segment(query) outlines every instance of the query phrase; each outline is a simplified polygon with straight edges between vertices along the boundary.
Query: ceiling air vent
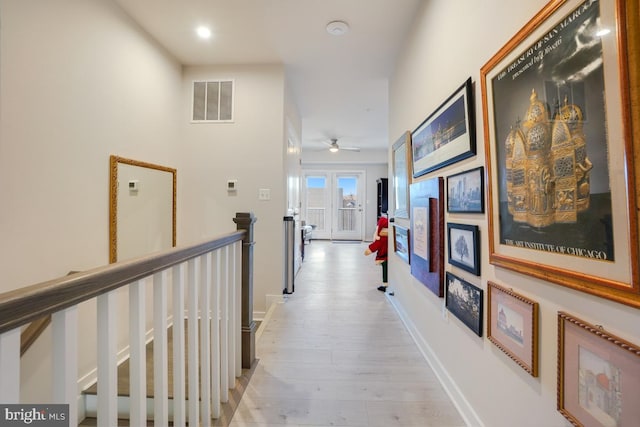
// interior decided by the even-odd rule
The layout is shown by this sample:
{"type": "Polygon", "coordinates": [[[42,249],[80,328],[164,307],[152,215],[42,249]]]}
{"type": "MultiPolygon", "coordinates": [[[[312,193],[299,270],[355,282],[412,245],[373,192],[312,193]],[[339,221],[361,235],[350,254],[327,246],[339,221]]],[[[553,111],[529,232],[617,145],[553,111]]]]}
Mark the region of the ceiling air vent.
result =
{"type": "Polygon", "coordinates": [[[192,122],[229,122],[233,121],[233,102],[234,82],[231,80],[223,81],[193,81],[193,99],[192,122]]]}

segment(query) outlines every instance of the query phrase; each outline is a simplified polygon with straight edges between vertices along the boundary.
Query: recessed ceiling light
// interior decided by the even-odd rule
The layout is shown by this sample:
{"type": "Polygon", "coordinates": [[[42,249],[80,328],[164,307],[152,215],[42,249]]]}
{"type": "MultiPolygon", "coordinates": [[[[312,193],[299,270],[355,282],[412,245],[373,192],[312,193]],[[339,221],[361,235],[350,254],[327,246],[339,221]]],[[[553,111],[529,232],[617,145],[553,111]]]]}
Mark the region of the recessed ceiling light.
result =
{"type": "Polygon", "coordinates": [[[207,39],[211,37],[211,31],[209,28],[202,26],[201,26],[196,29],[197,36],[198,35],[200,38],[207,39]]]}
{"type": "Polygon", "coordinates": [[[336,36],[340,36],[345,34],[350,30],[349,26],[346,22],[338,20],[330,22],[329,22],[326,27],[326,31],[330,34],[336,36]]]}

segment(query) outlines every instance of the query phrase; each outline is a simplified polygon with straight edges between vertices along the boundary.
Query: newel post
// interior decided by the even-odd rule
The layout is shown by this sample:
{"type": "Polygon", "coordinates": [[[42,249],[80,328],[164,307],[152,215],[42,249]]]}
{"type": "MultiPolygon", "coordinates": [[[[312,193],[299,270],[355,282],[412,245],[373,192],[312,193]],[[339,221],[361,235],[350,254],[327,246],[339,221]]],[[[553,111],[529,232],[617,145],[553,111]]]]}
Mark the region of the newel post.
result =
{"type": "Polygon", "coordinates": [[[253,225],[257,220],[253,213],[249,213],[239,212],[233,220],[237,225],[237,230],[245,230],[246,232],[242,242],[242,302],[241,316],[242,334],[242,368],[246,369],[250,369],[255,359],[255,337],[256,325],[253,319],[253,257],[254,235],[254,229],[253,225]]]}

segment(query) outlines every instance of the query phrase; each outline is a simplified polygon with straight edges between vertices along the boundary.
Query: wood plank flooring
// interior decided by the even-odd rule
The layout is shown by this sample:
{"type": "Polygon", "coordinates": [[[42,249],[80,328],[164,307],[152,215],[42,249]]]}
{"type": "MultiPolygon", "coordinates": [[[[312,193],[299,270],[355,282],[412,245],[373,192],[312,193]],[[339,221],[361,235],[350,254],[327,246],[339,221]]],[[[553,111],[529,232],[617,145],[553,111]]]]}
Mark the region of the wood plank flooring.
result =
{"type": "Polygon", "coordinates": [[[337,244],[325,241],[314,241],[305,247],[305,259],[295,281],[295,291],[284,304],[279,304],[260,332],[256,352],[259,362],[231,421],[230,427],[327,426],[366,426],[379,427],[414,426],[461,427],[465,424],[406,330],[384,294],[376,289],[381,283],[381,266],[375,265],[373,256],[364,257],[365,243],[337,244]]]}

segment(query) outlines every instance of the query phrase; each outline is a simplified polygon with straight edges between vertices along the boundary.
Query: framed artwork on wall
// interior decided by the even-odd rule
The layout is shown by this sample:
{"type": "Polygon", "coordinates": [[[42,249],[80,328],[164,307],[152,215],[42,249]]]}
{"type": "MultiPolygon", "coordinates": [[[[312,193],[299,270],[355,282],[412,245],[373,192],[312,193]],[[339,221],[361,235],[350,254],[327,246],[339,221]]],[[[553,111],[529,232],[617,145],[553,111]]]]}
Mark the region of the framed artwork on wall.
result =
{"type": "Polygon", "coordinates": [[[411,241],[410,245],[411,274],[418,280],[439,297],[444,296],[444,180],[440,177],[411,183],[410,188],[410,204],[411,208],[410,221],[410,235],[411,241]]]}
{"type": "Polygon", "coordinates": [[[447,177],[447,212],[452,213],[484,213],[484,168],[483,166],[456,174],[447,177]]]}
{"type": "Polygon", "coordinates": [[[558,312],[558,377],[557,406],[559,411],[576,426],[629,426],[636,425],[640,419],[640,406],[637,401],[640,394],[640,347],[605,331],[602,327],[588,323],[563,312],[558,312]]]}
{"type": "Polygon", "coordinates": [[[410,246],[409,241],[409,230],[396,224],[393,225],[394,233],[394,251],[399,258],[403,259],[406,263],[410,263],[409,250],[410,246]]]}
{"type": "Polygon", "coordinates": [[[407,131],[395,142],[392,148],[393,158],[393,177],[394,199],[394,217],[401,218],[409,218],[409,185],[411,182],[411,176],[409,172],[411,165],[411,133],[407,131]]]}
{"type": "Polygon", "coordinates": [[[488,302],[489,306],[487,314],[487,333],[488,339],[526,371],[534,377],[538,377],[538,325],[539,307],[538,303],[516,293],[511,289],[506,288],[489,281],[488,286],[488,302]]]}
{"type": "Polygon", "coordinates": [[[637,2],[580,0],[552,0],[480,69],[486,157],[489,234],[489,259],[492,264],[640,308],[640,279],[638,262],[637,205],[634,187],[633,143],[640,144],[640,132],[631,126],[633,105],[630,100],[638,100],[638,85],[630,85],[630,76],[637,80],[639,66],[636,55],[627,55],[640,49],[637,2]]]}
{"type": "Polygon", "coordinates": [[[412,161],[413,178],[415,178],[472,156],[476,154],[476,141],[474,107],[472,85],[472,80],[470,78],[452,94],[411,133],[412,161]]]}
{"type": "Polygon", "coordinates": [[[478,276],[480,275],[480,257],[479,234],[479,226],[453,223],[447,223],[448,245],[448,263],[478,276]]]}
{"type": "Polygon", "coordinates": [[[476,334],[481,337],[483,333],[482,329],[483,321],[483,290],[472,284],[449,272],[446,272],[446,308],[459,319],[476,334]]]}

